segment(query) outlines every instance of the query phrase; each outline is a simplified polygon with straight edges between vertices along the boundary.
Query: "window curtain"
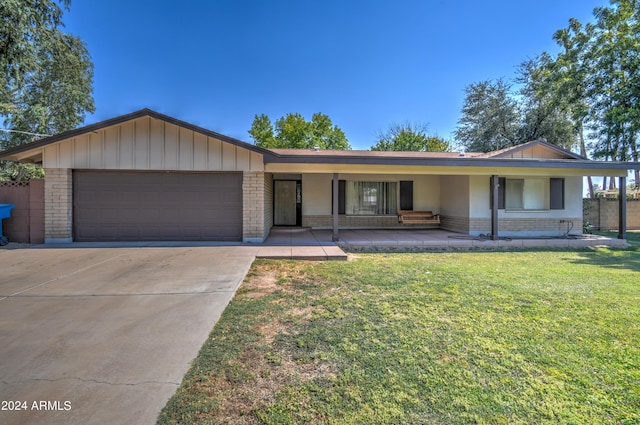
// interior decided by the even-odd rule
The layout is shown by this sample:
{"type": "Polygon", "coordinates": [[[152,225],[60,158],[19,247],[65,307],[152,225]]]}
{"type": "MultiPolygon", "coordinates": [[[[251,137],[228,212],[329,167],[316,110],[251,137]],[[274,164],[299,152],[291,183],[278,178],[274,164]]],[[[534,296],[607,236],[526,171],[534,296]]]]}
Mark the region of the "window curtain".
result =
{"type": "Polygon", "coordinates": [[[524,187],[524,179],[506,179],[505,200],[505,205],[506,209],[524,209],[524,201],[523,197],[524,187]]]}
{"type": "Polygon", "coordinates": [[[396,182],[370,182],[346,181],[345,193],[346,214],[355,215],[387,215],[396,214],[397,210],[397,187],[396,182]]]}

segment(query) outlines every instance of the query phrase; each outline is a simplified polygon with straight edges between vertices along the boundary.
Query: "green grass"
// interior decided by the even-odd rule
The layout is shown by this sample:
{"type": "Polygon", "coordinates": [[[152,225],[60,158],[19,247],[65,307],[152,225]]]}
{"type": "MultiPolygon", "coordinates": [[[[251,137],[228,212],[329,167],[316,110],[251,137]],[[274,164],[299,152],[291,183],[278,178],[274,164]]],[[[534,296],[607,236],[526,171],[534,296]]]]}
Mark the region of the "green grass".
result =
{"type": "Polygon", "coordinates": [[[476,253],[365,254],[350,262],[256,261],[244,283],[211,334],[175,395],[160,414],[159,423],[303,424],[308,423],[357,424],[534,424],[543,423],[582,424],[640,424],[640,246],[624,250],[476,253]]]}
{"type": "MultiPolygon", "coordinates": [[[[640,247],[640,231],[627,231],[627,242],[633,247],[640,247]]],[[[617,238],[618,231],[611,231],[609,232],[596,232],[597,234],[605,236],[611,238],[617,238]]]]}

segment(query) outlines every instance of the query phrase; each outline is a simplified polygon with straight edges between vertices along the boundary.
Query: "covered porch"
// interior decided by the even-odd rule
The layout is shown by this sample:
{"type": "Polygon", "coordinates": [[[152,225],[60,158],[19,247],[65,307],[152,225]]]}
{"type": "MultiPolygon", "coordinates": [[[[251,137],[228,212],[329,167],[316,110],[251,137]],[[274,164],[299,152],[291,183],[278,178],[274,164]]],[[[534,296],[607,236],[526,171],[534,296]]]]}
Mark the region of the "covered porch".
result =
{"type": "MultiPolygon", "coordinates": [[[[475,236],[439,229],[340,229],[340,239],[336,242],[332,242],[333,236],[331,229],[315,229],[295,227],[274,227],[262,246],[279,246],[285,248],[289,247],[299,251],[301,247],[327,247],[336,246],[348,251],[377,251],[448,250],[482,249],[487,250],[500,250],[534,248],[553,248],[582,249],[596,246],[627,247],[626,241],[597,235],[571,235],[564,237],[541,237],[501,238],[497,240],[492,240],[485,236],[475,236]]],[[[282,257],[291,258],[288,254],[282,257]]]]}
{"type": "MultiPolygon", "coordinates": [[[[265,156],[265,174],[276,183],[273,189],[273,218],[268,224],[299,226],[317,231],[331,230],[331,240],[339,244],[351,244],[352,230],[361,236],[352,240],[368,240],[380,230],[393,230],[400,238],[391,244],[402,242],[410,235],[420,234],[417,223],[404,220],[403,211],[420,214],[420,226],[434,229],[425,229],[428,235],[437,235],[437,230],[463,234],[467,240],[448,236],[437,242],[441,245],[474,244],[487,245],[484,234],[496,244],[523,245],[543,241],[542,247],[550,244],[570,246],[568,236],[579,238],[583,230],[583,176],[601,175],[620,179],[620,196],[619,239],[626,239],[625,192],[627,171],[638,167],[638,163],[618,163],[593,161],[543,141],[537,140],[499,151],[483,153],[339,151],[275,149],[272,156],[265,156]],[[290,196],[280,196],[279,185],[288,185],[290,196]],[[425,217],[437,218],[426,223],[425,217]]],[[[435,244],[430,236],[428,244],[435,244]]]]}

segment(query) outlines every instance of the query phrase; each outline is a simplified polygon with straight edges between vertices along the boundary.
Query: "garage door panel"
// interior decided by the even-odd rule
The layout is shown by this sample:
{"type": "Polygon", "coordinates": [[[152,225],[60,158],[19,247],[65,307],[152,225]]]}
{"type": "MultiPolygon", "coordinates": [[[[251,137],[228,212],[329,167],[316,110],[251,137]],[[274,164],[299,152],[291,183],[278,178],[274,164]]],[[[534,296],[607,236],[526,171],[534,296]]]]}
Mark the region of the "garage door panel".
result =
{"type": "Polygon", "coordinates": [[[74,171],[74,239],[78,241],[101,241],[180,240],[213,240],[236,241],[242,239],[242,173],[190,173],[74,171]]]}

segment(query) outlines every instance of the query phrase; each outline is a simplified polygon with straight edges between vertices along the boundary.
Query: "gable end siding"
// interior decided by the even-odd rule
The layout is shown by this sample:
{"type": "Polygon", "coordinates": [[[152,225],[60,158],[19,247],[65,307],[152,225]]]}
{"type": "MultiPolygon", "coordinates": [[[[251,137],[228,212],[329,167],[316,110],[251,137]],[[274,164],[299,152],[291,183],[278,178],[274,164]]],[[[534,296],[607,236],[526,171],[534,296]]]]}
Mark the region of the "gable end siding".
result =
{"type": "Polygon", "coordinates": [[[149,117],[143,117],[94,132],[79,135],[44,147],[43,168],[149,170],[204,171],[264,171],[263,158],[261,154],[176,125],[149,117]]]}

